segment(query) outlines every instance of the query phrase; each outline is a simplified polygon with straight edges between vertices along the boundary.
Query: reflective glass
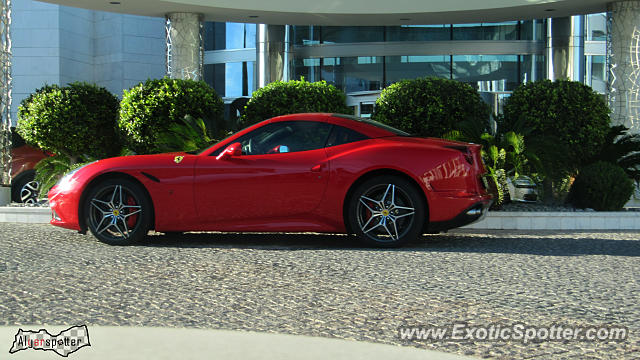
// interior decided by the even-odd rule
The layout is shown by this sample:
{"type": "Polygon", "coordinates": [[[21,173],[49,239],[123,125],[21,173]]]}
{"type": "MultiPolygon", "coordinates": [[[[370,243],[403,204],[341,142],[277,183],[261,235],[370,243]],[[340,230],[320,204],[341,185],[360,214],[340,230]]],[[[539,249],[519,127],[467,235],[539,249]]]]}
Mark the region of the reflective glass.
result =
{"type": "Polygon", "coordinates": [[[510,22],[492,23],[458,24],[453,24],[453,40],[518,40],[518,21],[508,21],[510,22]]]}
{"type": "Polygon", "coordinates": [[[369,42],[380,42],[384,41],[384,27],[380,26],[351,26],[347,27],[341,26],[322,26],[320,37],[322,43],[326,44],[335,43],[346,43],[369,42]]]}
{"type": "Polygon", "coordinates": [[[231,49],[254,48],[256,39],[256,24],[234,23],[205,22],[204,27],[204,43],[205,51],[231,49]]]}
{"type": "Polygon", "coordinates": [[[320,26],[293,26],[293,41],[294,45],[315,45],[320,43],[320,26]]]}
{"type": "Polygon", "coordinates": [[[403,25],[401,26],[389,26],[385,28],[386,34],[386,41],[446,41],[451,39],[451,25],[403,25]]]}
{"type": "Polygon", "coordinates": [[[382,57],[345,57],[343,58],[325,58],[321,59],[321,80],[325,80],[346,92],[352,92],[382,89],[383,83],[383,64],[382,57]]]}
{"type": "Polygon", "coordinates": [[[602,94],[606,93],[607,83],[607,70],[606,57],[602,55],[596,55],[594,56],[586,56],[585,58],[586,76],[585,83],[593,88],[597,92],[602,94]]]}
{"type": "Polygon", "coordinates": [[[478,91],[488,91],[492,92],[501,91],[513,91],[518,84],[518,55],[458,55],[453,57],[452,69],[453,67],[452,77],[453,79],[472,84],[478,91]]]}
{"type": "Polygon", "coordinates": [[[450,56],[446,55],[438,56],[390,56],[386,57],[386,85],[405,79],[412,79],[422,77],[429,77],[450,78],[450,56]]]}
{"type": "Polygon", "coordinates": [[[542,55],[520,55],[520,82],[524,83],[544,79],[545,77],[545,57],[542,55]]]}
{"type": "Polygon", "coordinates": [[[546,20],[538,20],[534,20],[522,21],[520,24],[520,40],[544,41],[546,38],[546,20]]]}
{"type": "Polygon", "coordinates": [[[231,97],[250,96],[255,89],[254,84],[254,74],[255,62],[240,62],[236,63],[216,64],[208,64],[204,65],[204,80],[215,89],[219,96],[224,97],[231,97]]]}
{"type": "Polygon", "coordinates": [[[596,14],[590,14],[585,17],[585,25],[586,29],[585,33],[587,41],[606,41],[607,29],[606,31],[607,25],[606,13],[598,13],[596,14]]]}

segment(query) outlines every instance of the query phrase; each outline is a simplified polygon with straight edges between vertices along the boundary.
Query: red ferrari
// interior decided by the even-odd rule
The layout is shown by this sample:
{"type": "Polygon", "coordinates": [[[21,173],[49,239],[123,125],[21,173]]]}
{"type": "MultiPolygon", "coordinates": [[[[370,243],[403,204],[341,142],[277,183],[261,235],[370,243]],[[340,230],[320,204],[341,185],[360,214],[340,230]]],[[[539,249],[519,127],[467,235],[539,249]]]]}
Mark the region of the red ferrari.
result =
{"type": "Polygon", "coordinates": [[[344,115],[315,113],[287,115],[269,119],[238,132],[198,154],[177,153],[110,158],[89,164],[67,174],[48,194],[52,212],[51,224],[85,233],[88,228],[99,240],[109,244],[131,244],[141,239],[152,229],[161,232],[211,231],[248,232],[322,232],[355,234],[366,243],[375,246],[398,246],[426,232],[438,232],[477,221],[485,214],[492,200],[483,181],[484,170],[479,145],[413,136],[380,123],[344,115]]]}

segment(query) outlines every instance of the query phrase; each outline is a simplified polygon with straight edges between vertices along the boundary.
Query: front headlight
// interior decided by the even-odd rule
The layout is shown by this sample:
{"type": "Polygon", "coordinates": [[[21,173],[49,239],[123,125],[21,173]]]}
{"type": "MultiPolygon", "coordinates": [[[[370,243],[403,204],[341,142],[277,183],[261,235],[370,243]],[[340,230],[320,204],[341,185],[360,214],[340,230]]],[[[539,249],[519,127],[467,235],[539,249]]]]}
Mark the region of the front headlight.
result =
{"type": "Polygon", "coordinates": [[[60,190],[61,191],[67,191],[71,189],[72,189],[76,182],[73,178],[73,175],[79,171],[80,170],[89,165],[94,163],[95,161],[94,162],[86,164],[68,172],[57,182],[55,186],[57,186],[60,190]]]}

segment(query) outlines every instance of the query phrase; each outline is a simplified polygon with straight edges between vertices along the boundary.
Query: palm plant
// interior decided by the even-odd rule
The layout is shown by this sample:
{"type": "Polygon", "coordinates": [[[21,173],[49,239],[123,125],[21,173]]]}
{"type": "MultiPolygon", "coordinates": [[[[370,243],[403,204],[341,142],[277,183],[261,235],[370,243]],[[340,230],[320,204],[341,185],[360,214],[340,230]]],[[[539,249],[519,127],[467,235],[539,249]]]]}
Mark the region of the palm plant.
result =
{"type": "Polygon", "coordinates": [[[590,160],[589,163],[594,163],[599,161],[603,161],[616,164],[622,168],[630,178],[640,184],[640,134],[628,134],[629,129],[622,125],[611,127],[606,137],[604,145],[600,153],[590,160]]]}
{"type": "Polygon", "coordinates": [[[197,119],[187,114],[183,119],[181,123],[173,123],[166,132],[161,133],[157,137],[158,141],[155,147],[162,152],[167,152],[182,151],[187,152],[200,150],[205,148],[214,142],[209,136],[205,123],[202,119],[197,119]]]}
{"type": "Polygon", "coordinates": [[[526,173],[537,172],[541,167],[539,158],[525,147],[524,134],[530,132],[521,125],[515,128],[523,132],[523,134],[513,130],[505,131],[498,118],[495,128],[491,122],[483,123],[476,121],[463,121],[458,124],[459,130],[450,131],[442,137],[449,139],[477,143],[483,145],[482,155],[489,178],[493,181],[489,184],[494,196],[494,203],[496,207],[501,206],[505,200],[507,192],[507,176],[518,176],[526,173]]]}
{"type": "Polygon", "coordinates": [[[96,160],[85,156],[80,156],[78,160],[76,160],[64,155],[53,155],[53,156],[45,158],[38,162],[34,168],[36,172],[35,175],[34,180],[39,183],[39,192],[41,196],[45,196],[48,192],[63,175],[86,164],[96,160]]]}

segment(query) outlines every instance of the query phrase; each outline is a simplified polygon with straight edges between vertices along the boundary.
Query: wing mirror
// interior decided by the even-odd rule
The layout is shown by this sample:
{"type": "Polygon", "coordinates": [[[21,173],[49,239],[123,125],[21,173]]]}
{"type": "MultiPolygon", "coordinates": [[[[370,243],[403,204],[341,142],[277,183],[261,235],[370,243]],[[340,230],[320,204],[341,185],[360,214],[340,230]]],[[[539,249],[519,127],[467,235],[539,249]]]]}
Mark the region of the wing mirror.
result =
{"type": "Polygon", "coordinates": [[[225,148],[216,158],[216,160],[225,160],[231,157],[241,156],[242,154],[242,144],[239,142],[235,142],[237,143],[233,143],[225,148]]]}

